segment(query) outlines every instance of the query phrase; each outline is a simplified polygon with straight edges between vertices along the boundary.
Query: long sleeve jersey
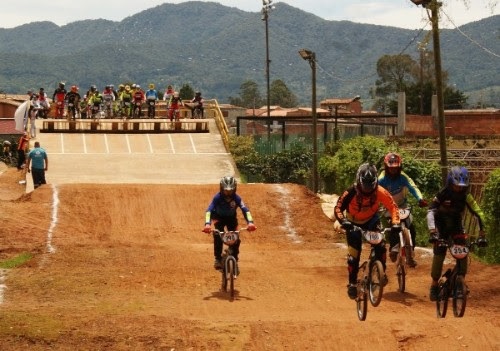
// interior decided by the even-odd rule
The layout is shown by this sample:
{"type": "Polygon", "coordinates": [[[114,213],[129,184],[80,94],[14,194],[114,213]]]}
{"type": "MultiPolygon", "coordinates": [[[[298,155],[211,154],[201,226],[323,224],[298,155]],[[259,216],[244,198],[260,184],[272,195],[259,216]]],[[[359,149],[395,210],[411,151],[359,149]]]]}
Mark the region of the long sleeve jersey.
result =
{"type": "Polygon", "coordinates": [[[237,217],[237,209],[240,208],[245,218],[248,223],[253,223],[253,219],[251,214],[248,208],[243,201],[239,195],[233,194],[230,201],[226,201],[225,197],[219,192],[213,198],[211,202],[206,211],[205,220],[205,224],[210,224],[212,218],[231,217],[237,217]]]}
{"type": "Polygon", "coordinates": [[[427,219],[428,229],[431,231],[437,229],[436,222],[441,221],[450,223],[454,223],[461,226],[463,214],[466,208],[478,219],[480,230],[484,230],[484,214],[472,195],[468,192],[455,192],[446,187],[441,190],[434,198],[429,207],[427,215],[427,219]]]}
{"type": "Polygon", "coordinates": [[[420,191],[414,182],[406,173],[402,172],[399,176],[395,177],[391,177],[385,174],[383,170],[378,179],[378,183],[387,190],[389,191],[398,207],[403,208],[407,207],[407,197],[409,192],[419,201],[423,199],[423,197],[420,191]]]}
{"type": "Polygon", "coordinates": [[[391,214],[391,223],[395,224],[399,224],[400,220],[398,208],[389,192],[381,186],[377,186],[376,190],[371,195],[364,195],[356,191],[355,184],[349,188],[340,196],[334,209],[334,214],[337,220],[341,222],[345,219],[347,219],[353,223],[359,225],[368,222],[378,211],[381,203],[391,214]],[[344,210],[346,213],[344,216],[344,210]]]}

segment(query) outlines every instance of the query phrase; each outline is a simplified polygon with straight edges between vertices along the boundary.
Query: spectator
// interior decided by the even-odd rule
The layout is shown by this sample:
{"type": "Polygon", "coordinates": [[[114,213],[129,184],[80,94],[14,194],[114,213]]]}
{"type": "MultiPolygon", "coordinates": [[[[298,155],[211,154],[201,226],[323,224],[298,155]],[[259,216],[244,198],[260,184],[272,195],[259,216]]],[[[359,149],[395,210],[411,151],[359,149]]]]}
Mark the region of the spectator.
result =
{"type": "Polygon", "coordinates": [[[30,163],[32,167],[31,171],[34,187],[36,190],[41,184],[46,184],[45,173],[48,169],[48,158],[46,153],[44,149],[40,147],[40,142],[36,141],[34,145],[34,149],[29,152],[27,161],[26,166],[27,172],[30,172],[30,163]]]}
{"type": "Polygon", "coordinates": [[[26,152],[28,151],[29,145],[29,138],[27,134],[27,132],[24,132],[22,136],[19,138],[18,145],[17,149],[18,155],[17,169],[20,170],[23,168],[26,160],[26,152]]]}

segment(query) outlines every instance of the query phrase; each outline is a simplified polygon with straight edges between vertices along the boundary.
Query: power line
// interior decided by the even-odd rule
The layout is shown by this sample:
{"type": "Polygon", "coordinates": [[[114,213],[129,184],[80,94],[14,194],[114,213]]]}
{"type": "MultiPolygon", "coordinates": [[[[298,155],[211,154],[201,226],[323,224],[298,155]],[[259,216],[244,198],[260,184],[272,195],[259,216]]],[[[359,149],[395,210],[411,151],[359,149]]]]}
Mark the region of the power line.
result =
{"type": "Polygon", "coordinates": [[[476,45],[482,49],[486,52],[498,58],[500,58],[500,55],[495,53],[489,49],[485,47],[473,39],[461,30],[453,21],[443,9],[442,12],[447,18],[457,31],[461,34],[471,42],[476,45]]]}

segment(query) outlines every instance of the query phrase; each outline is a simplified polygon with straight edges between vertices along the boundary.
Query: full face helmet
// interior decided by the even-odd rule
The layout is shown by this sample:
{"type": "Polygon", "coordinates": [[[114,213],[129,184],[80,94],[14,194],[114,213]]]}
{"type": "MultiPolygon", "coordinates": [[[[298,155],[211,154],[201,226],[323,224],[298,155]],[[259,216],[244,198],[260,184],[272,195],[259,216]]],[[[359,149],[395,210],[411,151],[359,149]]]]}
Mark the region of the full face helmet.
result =
{"type": "Polygon", "coordinates": [[[198,90],[195,94],[195,96],[201,96],[201,92],[199,91],[198,90]]]}
{"type": "Polygon", "coordinates": [[[469,186],[469,174],[468,170],[464,167],[460,166],[454,166],[449,170],[447,178],[447,187],[455,191],[465,191],[469,186]]]}
{"type": "Polygon", "coordinates": [[[95,92],[97,89],[96,85],[92,85],[90,88],[91,93],[92,92],[95,92]]]}
{"type": "Polygon", "coordinates": [[[155,87],[155,85],[151,83],[150,85],[149,83],[149,89],[153,90],[155,87]]]}
{"type": "Polygon", "coordinates": [[[402,159],[400,155],[396,153],[392,152],[389,152],[384,158],[384,168],[386,175],[395,176],[397,176],[401,174],[402,164],[402,159]]]}
{"type": "Polygon", "coordinates": [[[65,87],[65,83],[64,82],[60,82],[59,84],[59,88],[63,89],[65,87]]]}
{"type": "Polygon", "coordinates": [[[363,163],[358,169],[356,176],[356,186],[357,190],[367,195],[373,193],[376,189],[378,184],[377,171],[376,167],[367,163],[363,163]]]}
{"type": "Polygon", "coordinates": [[[237,183],[235,178],[231,176],[224,176],[220,181],[220,193],[226,197],[232,196],[236,191],[237,187],[237,183]]]}

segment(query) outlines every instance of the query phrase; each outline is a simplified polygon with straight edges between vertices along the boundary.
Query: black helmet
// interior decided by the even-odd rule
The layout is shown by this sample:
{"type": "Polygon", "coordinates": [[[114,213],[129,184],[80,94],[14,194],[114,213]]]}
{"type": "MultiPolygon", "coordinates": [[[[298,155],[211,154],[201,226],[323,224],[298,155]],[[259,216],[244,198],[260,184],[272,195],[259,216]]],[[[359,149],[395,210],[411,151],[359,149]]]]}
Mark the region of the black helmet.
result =
{"type": "Polygon", "coordinates": [[[201,94],[200,90],[199,92],[198,90],[195,94],[196,96],[200,96],[201,94]]]}
{"type": "Polygon", "coordinates": [[[234,194],[236,191],[237,187],[237,183],[235,178],[231,176],[224,176],[220,181],[220,193],[228,196],[234,194]]]}
{"type": "Polygon", "coordinates": [[[358,169],[356,177],[356,186],[358,190],[365,194],[370,194],[374,192],[378,184],[377,171],[375,166],[367,163],[363,163],[358,169]]]}
{"type": "Polygon", "coordinates": [[[464,167],[460,166],[454,166],[449,170],[447,178],[447,186],[449,187],[453,185],[461,187],[465,189],[468,188],[469,184],[469,174],[468,170],[464,167]]]}

